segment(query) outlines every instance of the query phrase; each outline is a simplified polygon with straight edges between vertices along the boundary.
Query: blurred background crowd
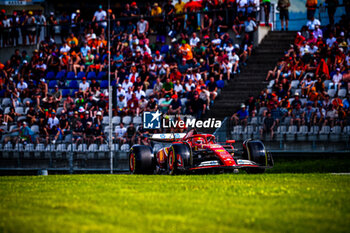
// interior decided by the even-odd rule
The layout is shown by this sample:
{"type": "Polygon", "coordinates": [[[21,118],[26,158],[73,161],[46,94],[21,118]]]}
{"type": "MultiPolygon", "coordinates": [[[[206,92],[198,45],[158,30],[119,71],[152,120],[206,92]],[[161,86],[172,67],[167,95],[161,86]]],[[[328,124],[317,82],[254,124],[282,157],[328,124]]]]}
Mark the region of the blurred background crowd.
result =
{"type": "MultiPolygon", "coordinates": [[[[119,144],[149,144],[147,135],[151,132],[142,129],[142,112],[158,110],[167,114],[183,114],[202,119],[213,105],[225,84],[235,77],[246,64],[253,50],[254,36],[262,17],[261,11],[265,12],[265,22],[269,23],[270,0],[214,1],[189,1],[185,3],[179,0],[175,4],[171,1],[146,3],[145,7],[139,8],[136,2],[127,3],[120,9],[106,9],[100,4],[93,15],[85,15],[82,8],[71,12],[64,12],[58,17],[53,11],[46,17],[40,12],[26,11],[9,13],[3,10],[0,14],[1,21],[0,34],[3,47],[35,44],[39,46],[31,53],[17,48],[9,60],[0,65],[0,94],[1,100],[0,119],[2,142],[53,143],[60,141],[79,143],[103,143],[107,140],[109,105],[113,103],[113,141],[119,144]],[[108,38],[110,34],[111,77],[113,90],[113,102],[109,103],[108,79],[108,38]],[[107,26],[107,19],[111,18],[111,31],[107,26]],[[45,26],[45,39],[39,39],[45,26]],[[222,9],[228,9],[229,14],[222,14],[222,9]]],[[[338,24],[323,25],[312,15],[308,15],[307,23],[296,36],[295,42],[265,78],[271,84],[258,96],[252,96],[232,118],[232,125],[245,124],[257,115],[262,116],[265,127],[262,131],[274,132],[281,121],[294,125],[338,125],[343,127],[349,123],[349,20],[344,16],[338,24]]],[[[286,13],[281,16],[286,22],[284,30],[288,30],[286,13]]],[[[286,4],[279,7],[289,9],[286,4]]],[[[179,132],[185,129],[172,129],[179,132]]]]}

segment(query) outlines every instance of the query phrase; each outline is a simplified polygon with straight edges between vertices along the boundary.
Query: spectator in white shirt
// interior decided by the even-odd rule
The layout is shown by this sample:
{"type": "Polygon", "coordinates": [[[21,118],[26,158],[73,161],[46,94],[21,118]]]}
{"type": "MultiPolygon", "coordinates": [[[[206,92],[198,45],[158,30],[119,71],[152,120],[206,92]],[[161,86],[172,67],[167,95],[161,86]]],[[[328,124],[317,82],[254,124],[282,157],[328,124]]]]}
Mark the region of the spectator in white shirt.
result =
{"type": "Polygon", "coordinates": [[[252,42],[254,37],[254,31],[258,30],[257,29],[257,26],[253,19],[249,16],[248,16],[246,21],[244,23],[246,35],[247,33],[249,36],[249,41],[252,42]]]}
{"type": "Polygon", "coordinates": [[[118,84],[117,87],[117,96],[123,95],[124,96],[125,96],[125,92],[126,93],[124,89],[123,89],[121,84],[118,84]]]}
{"type": "Polygon", "coordinates": [[[304,41],[302,46],[300,46],[299,50],[301,54],[301,56],[304,56],[305,53],[309,53],[309,45],[305,42],[307,41],[304,41]]]}
{"type": "Polygon", "coordinates": [[[340,72],[340,68],[336,68],[336,74],[333,75],[332,79],[333,83],[330,83],[329,87],[330,89],[333,85],[335,86],[335,90],[340,89],[341,82],[343,77],[341,73],[340,72]]]}
{"type": "Polygon", "coordinates": [[[214,39],[211,41],[213,44],[217,46],[221,44],[221,39],[219,38],[219,34],[217,33],[215,33],[215,39],[214,39]]]}
{"type": "Polygon", "coordinates": [[[19,83],[17,85],[17,89],[21,94],[21,96],[24,96],[26,93],[28,86],[28,85],[26,82],[25,83],[23,78],[21,78],[19,83]]]}
{"type": "Polygon", "coordinates": [[[334,33],[330,33],[329,36],[330,37],[326,40],[326,44],[327,44],[330,49],[336,41],[336,39],[333,34],[334,33]]]}
{"type": "Polygon", "coordinates": [[[196,46],[199,41],[200,43],[200,40],[197,36],[195,32],[192,34],[192,36],[189,42],[190,42],[190,46],[193,47],[195,47],[196,46]]]}
{"type": "Polygon", "coordinates": [[[57,117],[56,116],[56,112],[54,111],[52,111],[51,116],[48,120],[48,125],[50,130],[51,129],[55,126],[58,126],[59,125],[59,121],[57,117]]]}
{"type": "Polygon", "coordinates": [[[257,16],[257,12],[259,12],[260,8],[260,1],[258,0],[250,0],[246,1],[248,2],[248,7],[247,11],[248,15],[250,15],[254,18],[258,17],[257,16]]]}
{"type": "Polygon", "coordinates": [[[245,14],[247,10],[248,4],[248,0],[238,0],[237,3],[237,11],[239,12],[243,12],[245,14]]]}
{"type": "Polygon", "coordinates": [[[245,32],[249,32],[248,33],[255,31],[257,26],[256,25],[256,24],[252,18],[249,15],[246,22],[245,20],[245,32]]]}
{"type": "MultiPolygon", "coordinates": [[[[133,35],[133,36],[129,38],[129,43],[130,49],[135,50],[140,49],[139,44],[140,40],[138,38],[136,34],[133,35]],[[136,47],[133,46],[136,45],[136,47]]],[[[134,50],[133,52],[135,52],[134,50]]]]}
{"type": "Polygon", "coordinates": [[[65,40],[60,50],[60,52],[61,54],[66,53],[68,53],[70,50],[71,49],[70,46],[69,47],[67,43],[65,40]]]}
{"type": "Polygon", "coordinates": [[[120,125],[115,128],[116,139],[117,143],[122,144],[124,144],[126,141],[125,137],[124,137],[127,130],[124,126],[124,125],[121,121],[120,125]]]}
{"type": "Polygon", "coordinates": [[[234,51],[234,47],[231,41],[228,41],[227,46],[225,48],[226,53],[230,55],[232,51],[233,49],[234,51]]]}
{"type": "Polygon", "coordinates": [[[143,18],[143,17],[142,15],[140,21],[137,22],[137,32],[140,37],[143,34],[147,33],[149,28],[149,24],[148,21],[143,18]]]}
{"type": "Polygon", "coordinates": [[[82,81],[79,85],[79,92],[83,94],[84,96],[84,98],[86,98],[88,93],[90,89],[90,84],[86,81],[86,77],[84,77],[83,76],[82,81]]]}
{"type": "Polygon", "coordinates": [[[143,96],[145,97],[146,95],[144,91],[142,89],[142,85],[140,85],[139,87],[138,85],[136,92],[135,90],[136,97],[139,101],[140,100],[142,95],[143,96]]]}
{"type": "Polygon", "coordinates": [[[126,91],[124,92],[128,92],[129,89],[133,87],[133,83],[130,82],[128,77],[126,77],[122,84],[122,88],[126,91]]]}
{"type": "Polygon", "coordinates": [[[107,22],[105,20],[107,19],[107,15],[106,10],[105,12],[102,8],[102,5],[99,5],[99,10],[95,12],[94,16],[92,20],[93,22],[95,21],[99,22],[99,25],[104,28],[108,27],[107,26],[107,22]],[[105,21],[106,22],[101,22],[101,21],[105,21]]]}
{"type": "Polygon", "coordinates": [[[141,53],[143,55],[147,55],[145,53],[149,54],[148,55],[152,54],[151,49],[147,46],[149,45],[145,44],[142,46],[141,53]]]}
{"type": "Polygon", "coordinates": [[[180,80],[176,80],[176,82],[174,86],[174,91],[178,94],[176,95],[181,96],[184,90],[182,84],[181,86],[180,80]]]}
{"type": "Polygon", "coordinates": [[[189,72],[186,76],[188,80],[197,81],[199,81],[201,79],[201,75],[197,72],[194,70],[192,70],[190,74],[189,72]]]}
{"type": "Polygon", "coordinates": [[[230,80],[230,78],[232,70],[233,64],[229,62],[230,61],[226,58],[223,62],[221,66],[221,67],[223,71],[224,76],[226,76],[226,79],[229,80],[230,80]]]}
{"type": "Polygon", "coordinates": [[[314,18],[313,16],[309,21],[308,19],[306,26],[307,26],[309,30],[315,30],[317,24],[319,27],[321,24],[319,20],[314,18]]]}
{"type": "Polygon", "coordinates": [[[127,102],[124,96],[125,95],[120,94],[118,97],[117,103],[117,107],[118,115],[122,115],[126,113],[125,112],[127,109],[127,102]]]}
{"type": "Polygon", "coordinates": [[[316,46],[312,43],[311,43],[308,49],[310,53],[310,54],[314,54],[318,51],[318,47],[316,46]]]}
{"type": "Polygon", "coordinates": [[[196,85],[195,87],[195,84],[194,84],[192,79],[189,79],[187,83],[185,85],[186,92],[191,92],[192,88],[195,89],[196,85]]]}
{"type": "Polygon", "coordinates": [[[133,92],[131,86],[125,94],[125,100],[128,101],[132,98],[133,92]]]}
{"type": "Polygon", "coordinates": [[[239,57],[236,53],[235,49],[233,50],[232,51],[230,57],[229,55],[229,60],[232,65],[233,69],[233,74],[237,74],[237,72],[239,61],[239,57]]]}
{"type": "Polygon", "coordinates": [[[41,59],[40,57],[39,62],[35,67],[35,69],[38,73],[42,73],[46,71],[47,67],[47,66],[44,62],[42,58],[41,59]]]}

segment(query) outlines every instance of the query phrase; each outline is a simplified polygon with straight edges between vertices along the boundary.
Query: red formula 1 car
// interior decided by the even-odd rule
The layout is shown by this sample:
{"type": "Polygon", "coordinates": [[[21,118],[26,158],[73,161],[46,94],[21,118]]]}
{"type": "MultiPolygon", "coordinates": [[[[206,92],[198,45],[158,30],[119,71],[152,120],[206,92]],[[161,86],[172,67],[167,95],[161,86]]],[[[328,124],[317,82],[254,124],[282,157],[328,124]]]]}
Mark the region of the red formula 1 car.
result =
{"type": "Polygon", "coordinates": [[[232,145],[234,140],[225,141],[227,145],[220,145],[215,142],[215,136],[211,134],[199,134],[193,129],[186,134],[156,134],[152,135],[151,140],[166,143],[171,143],[170,145],[154,150],[151,147],[142,145],[135,145],[130,149],[129,156],[129,168],[131,173],[138,174],[179,174],[195,172],[214,173],[220,173],[230,171],[237,169],[243,169],[248,173],[263,173],[265,169],[273,167],[273,160],[271,155],[267,152],[263,143],[258,140],[247,140],[243,142],[243,150],[240,154],[232,145]]]}

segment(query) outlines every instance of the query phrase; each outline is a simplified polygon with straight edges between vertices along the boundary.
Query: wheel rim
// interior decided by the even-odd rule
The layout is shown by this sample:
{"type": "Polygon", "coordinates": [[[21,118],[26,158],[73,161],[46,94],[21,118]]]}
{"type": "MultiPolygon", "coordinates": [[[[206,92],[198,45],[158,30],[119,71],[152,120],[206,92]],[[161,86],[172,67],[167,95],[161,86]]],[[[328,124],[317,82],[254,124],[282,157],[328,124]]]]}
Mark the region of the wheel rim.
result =
{"type": "Polygon", "coordinates": [[[174,160],[175,160],[173,151],[171,150],[169,153],[169,160],[168,158],[169,164],[169,170],[172,171],[174,167],[174,160]]]}
{"type": "Polygon", "coordinates": [[[130,153],[129,165],[130,171],[133,172],[134,172],[135,166],[135,157],[133,153],[131,155],[130,153]]]}

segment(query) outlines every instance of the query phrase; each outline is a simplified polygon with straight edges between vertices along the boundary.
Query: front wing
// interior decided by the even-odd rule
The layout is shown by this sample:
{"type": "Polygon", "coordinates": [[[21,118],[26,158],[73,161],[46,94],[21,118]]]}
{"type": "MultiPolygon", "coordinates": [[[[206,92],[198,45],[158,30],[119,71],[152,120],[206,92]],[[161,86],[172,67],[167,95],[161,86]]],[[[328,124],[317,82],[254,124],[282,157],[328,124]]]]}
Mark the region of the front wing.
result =
{"type": "Polygon", "coordinates": [[[221,165],[210,165],[210,161],[208,161],[204,162],[209,164],[208,165],[204,164],[205,165],[200,165],[189,169],[190,171],[211,169],[215,169],[220,170],[220,169],[225,170],[230,170],[248,168],[250,167],[255,168],[263,168],[267,169],[268,168],[272,168],[272,166],[261,166],[252,161],[248,160],[239,159],[235,159],[236,164],[231,166],[221,165]]]}

